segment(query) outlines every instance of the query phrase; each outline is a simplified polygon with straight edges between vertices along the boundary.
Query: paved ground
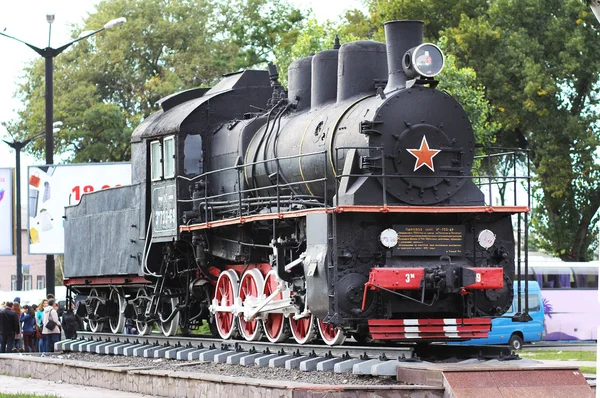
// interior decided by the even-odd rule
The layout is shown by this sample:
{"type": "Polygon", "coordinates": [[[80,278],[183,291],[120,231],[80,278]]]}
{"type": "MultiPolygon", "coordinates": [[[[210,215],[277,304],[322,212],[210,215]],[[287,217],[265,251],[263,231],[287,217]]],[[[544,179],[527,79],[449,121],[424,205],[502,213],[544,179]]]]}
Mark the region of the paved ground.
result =
{"type": "Polygon", "coordinates": [[[528,344],[524,344],[523,349],[526,350],[551,350],[574,351],[597,351],[597,345],[595,341],[567,342],[561,341],[557,342],[551,341],[542,341],[534,343],[528,344]]]}
{"type": "Polygon", "coordinates": [[[0,375],[0,393],[24,393],[40,395],[44,395],[53,394],[62,398],[79,398],[83,397],[88,398],[136,398],[145,397],[149,398],[153,396],[92,387],[52,382],[49,381],[0,375]]]}

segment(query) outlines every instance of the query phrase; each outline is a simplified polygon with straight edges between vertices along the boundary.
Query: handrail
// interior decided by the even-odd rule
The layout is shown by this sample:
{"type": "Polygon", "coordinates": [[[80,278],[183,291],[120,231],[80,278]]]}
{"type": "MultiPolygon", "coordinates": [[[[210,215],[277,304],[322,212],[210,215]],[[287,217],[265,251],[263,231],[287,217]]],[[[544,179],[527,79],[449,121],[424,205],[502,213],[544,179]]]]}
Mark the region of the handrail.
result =
{"type": "MultiPolygon", "coordinates": [[[[381,185],[381,202],[383,206],[389,205],[388,187],[397,179],[418,178],[413,174],[397,174],[386,171],[386,155],[383,147],[347,146],[335,148],[335,158],[333,163],[337,170],[335,177],[328,168],[328,154],[326,150],[267,159],[228,167],[217,170],[211,170],[193,177],[177,176],[181,180],[191,182],[200,181],[204,183],[204,197],[184,199],[178,199],[178,203],[197,203],[203,212],[203,223],[221,219],[224,215],[246,216],[257,213],[262,208],[271,207],[278,212],[287,210],[294,205],[306,208],[322,207],[326,209],[338,206],[335,202],[339,185],[343,178],[377,178],[381,185]],[[281,174],[280,161],[308,157],[311,156],[323,156],[324,165],[322,175],[305,180],[282,181],[281,174]],[[376,166],[371,173],[344,173],[340,169],[341,163],[340,152],[345,153],[352,149],[370,154],[373,162],[376,166]],[[276,167],[273,171],[272,185],[244,187],[243,171],[248,167],[260,165],[267,167],[275,162],[276,167]],[[209,194],[209,178],[219,173],[233,172],[237,173],[237,190],[229,192],[214,192],[209,194]],[[298,194],[294,187],[309,186],[322,183],[323,195],[298,194]],[[335,187],[331,186],[331,181],[335,182],[335,187]]],[[[497,192],[504,191],[504,195],[512,192],[513,206],[517,206],[521,200],[517,192],[521,186],[526,187],[527,208],[531,208],[530,195],[531,179],[528,168],[519,166],[529,162],[529,150],[520,148],[488,147],[485,154],[473,156],[479,163],[478,174],[456,175],[419,175],[418,179],[470,180],[481,189],[486,198],[486,206],[492,206],[494,197],[497,192]],[[492,172],[497,169],[490,159],[499,159],[508,158],[507,174],[492,172]]]]}
{"type": "Polygon", "coordinates": [[[318,151],[304,154],[284,156],[264,160],[255,162],[251,162],[245,163],[241,165],[231,166],[224,168],[215,170],[211,170],[193,177],[194,178],[189,178],[182,175],[177,176],[178,179],[182,179],[188,181],[193,181],[200,178],[210,175],[220,173],[225,171],[238,170],[238,169],[261,164],[265,164],[268,162],[276,162],[281,160],[292,159],[307,156],[322,154],[326,154],[326,151],[318,151]]]}

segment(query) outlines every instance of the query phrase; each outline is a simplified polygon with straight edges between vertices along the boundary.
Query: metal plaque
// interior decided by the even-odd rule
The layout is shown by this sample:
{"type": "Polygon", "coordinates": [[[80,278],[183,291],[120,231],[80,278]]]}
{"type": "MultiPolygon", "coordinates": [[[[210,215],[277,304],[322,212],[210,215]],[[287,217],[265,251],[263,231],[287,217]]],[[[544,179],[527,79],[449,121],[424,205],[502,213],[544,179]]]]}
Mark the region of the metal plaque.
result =
{"type": "Polygon", "coordinates": [[[153,236],[157,237],[166,236],[171,236],[176,234],[177,225],[176,210],[176,188],[175,184],[168,184],[170,185],[156,186],[153,187],[152,205],[153,209],[153,236]]]}
{"type": "Polygon", "coordinates": [[[427,256],[460,255],[464,254],[464,249],[465,227],[460,225],[394,225],[393,228],[398,232],[398,243],[393,249],[393,255],[404,256],[427,256]]]}

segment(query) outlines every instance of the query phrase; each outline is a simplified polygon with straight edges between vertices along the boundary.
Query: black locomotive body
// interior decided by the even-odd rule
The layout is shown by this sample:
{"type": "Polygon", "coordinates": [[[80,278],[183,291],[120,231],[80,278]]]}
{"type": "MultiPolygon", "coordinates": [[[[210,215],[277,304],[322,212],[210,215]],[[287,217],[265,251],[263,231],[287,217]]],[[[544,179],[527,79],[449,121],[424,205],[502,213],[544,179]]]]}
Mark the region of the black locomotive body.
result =
{"type": "Polygon", "coordinates": [[[278,82],[277,71],[246,71],[227,75],[214,88],[188,90],[160,100],[161,110],[144,121],[132,135],[133,185],[83,196],[81,203],[66,211],[65,284],[89,297],[79,311],[96,331],[109,324],[113,332],[121,332],[126,317],[136,320],[140,333],[149,333],[154,322],[168,335],[198,327],[206,319],[214,332],[227,339],[238,334],[251,341],[264,336],[275,343],[291,336],[299,343],[309,342],[319,334],[327,344],[341,344],[346,336],[394,340],[468,338],[488,335],[491,317],[502,315],[511,306],[516,250],[511,215],[528,211],[527,207],[486,205],[483,193],[473,181],[475,138],[469,120],[460,104],[446,92],[438,90],[433,76],[441,70],[444,58],[436,46],[422,43],[423,25],[421,21],[396,21],[385,24],[387,44],[363,41],[348,43],[293,63],[288,70],[289,84],[287,92],[278,82]]]}

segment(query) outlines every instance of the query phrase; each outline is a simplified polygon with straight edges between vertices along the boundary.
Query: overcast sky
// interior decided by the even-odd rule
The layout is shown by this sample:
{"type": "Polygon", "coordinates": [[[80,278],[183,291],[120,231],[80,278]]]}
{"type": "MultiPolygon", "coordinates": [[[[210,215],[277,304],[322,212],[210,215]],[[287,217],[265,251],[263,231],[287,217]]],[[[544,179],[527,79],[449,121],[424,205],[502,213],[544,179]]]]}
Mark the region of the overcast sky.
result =
{"type": "MultiPolygon", "coordinates": [[[[0,31],[6,28],[5,33],[42,48],[48,46],[48,24],[46,20],[46,13],[52,10],[55,14],[55,21],[52,26],[51,47],[57,47],[69,41],[70,24],[80,24],[89,13],[93,12],[98,0],[28,0],[26,1],[3,2],[0,12],[0,31]]],[[[12,120],[17,117],[16,112],[21,106],[20,102],[13,97],[23,73],[23,68],[26,63],[38,56],[35,52],[23,44],[7,38],[0,36],[0,51],[2,55],[0,65],[0,122],[12,120]]],[[[335,19],[347,9],[361,7],[361,0],[289,0],[296,6],[302,8],[312,8],[318,20],[335,19]]],[[[14,154],[6,144],[0,141],[0,167],[14,167],[14,154]]],[[[40,162],[25,156],[23,160],[25,164],[39,164],[40,162]]],[[[7,134],[4,128],[0,125],[0,138],[6,138],[7,134]]]]}

